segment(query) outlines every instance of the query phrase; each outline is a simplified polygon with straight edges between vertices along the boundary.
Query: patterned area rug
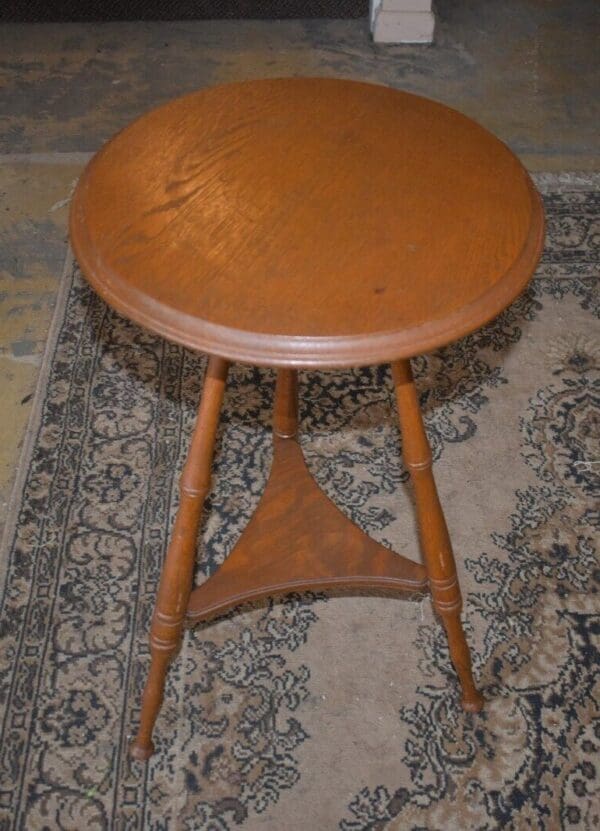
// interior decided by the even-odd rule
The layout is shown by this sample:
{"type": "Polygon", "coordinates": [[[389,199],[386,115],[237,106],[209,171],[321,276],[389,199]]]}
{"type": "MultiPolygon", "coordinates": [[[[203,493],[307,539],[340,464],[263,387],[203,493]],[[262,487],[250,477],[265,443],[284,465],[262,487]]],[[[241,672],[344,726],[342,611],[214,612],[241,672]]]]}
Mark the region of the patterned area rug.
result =
{"type": "MultiPolygon", "coordinates": [[[[245,608],[189,633],[171,672],[156,735],[158,752],[147,766],[129,760],[126,752],[148,663],[147,633],[159,571],[176,503],[176,484],[194,417],[205,360],[135,327],[108,309],[70,267],[58,308],[6,538],[0,664],[2,714],[0,829],[129,829],[339,831],[494,829],[594,829],[600,826],[598,679],[597,527],[599,484],[599,177],[566,175],[537,177],[548,211],[548,239],[542,263],[529,290],[491,325],[456,344],[413,362],[436,461],[435,469],[457,555],[476,675],[488,702],[481,717],[463,714],[444,636],[427,599],[414,602],[387,597],[291,595],[283,601],[245,608]]],[[[414,519],[400,453],[391,383],[387,367],[301,375],[303,446],[309,465],[324,490],[371,535],[407,555],[416,552],[414,519]]],[[[198,562],[199,580],[214,570],[231,548],[258,500],[269,469],[273,373],[239,366],[232,371],[198,562]]]]}

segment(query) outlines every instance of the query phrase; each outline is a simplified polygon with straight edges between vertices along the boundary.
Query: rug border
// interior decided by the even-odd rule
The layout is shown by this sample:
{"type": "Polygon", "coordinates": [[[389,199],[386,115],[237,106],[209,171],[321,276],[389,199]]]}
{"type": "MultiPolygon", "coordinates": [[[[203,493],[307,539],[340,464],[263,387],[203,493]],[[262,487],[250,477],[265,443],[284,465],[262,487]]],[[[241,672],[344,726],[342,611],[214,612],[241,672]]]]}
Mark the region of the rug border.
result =
{"type": "Polygon", "coordinates": [[[580,189],[586,188],[590,186],[595,189],[600,189],[600,171],[569,171],[547,172],[542,171],[536,172],[530,171],[530,175],[537,187],[542,191],[573,188],[580,189]]]}
{"type": "MultiPolygon", "coordinates": [[[[10,560],[9,554],[17,524],[18,512],[35,443],[41,423],[41,418],[51,364],[66,311],[66,302],[72,285],[74,273],[74,255],[68,243],[55,303],[33,396],[33,401],[18,459],[15,476],[6,508],[6,518],[0,542],[0,610],[4,603],[4,593],[10,560]]],[[[562,171],[560,172],[531,172],[532,178],[539,189],[544,192],[564,188],[589,188],[600,189],[600,171],[562,171]]]]}
{"type": "Polygon", "coordinates": [[[66,302],[72,285],[74,272],[73,265],[75,260],[70,246],[67,242],[67,249],[59,281],[57,293],[43,353],[33,395],[32,405],[22,442],[10,495],[7,503],[5,523],[0,540],[0,609],[3,608],[5,587],[10,561],[10,552],[17,523],[20,505],[36,439],[41,425],[41,419],[51,365],[66,312],[66,302]]]}

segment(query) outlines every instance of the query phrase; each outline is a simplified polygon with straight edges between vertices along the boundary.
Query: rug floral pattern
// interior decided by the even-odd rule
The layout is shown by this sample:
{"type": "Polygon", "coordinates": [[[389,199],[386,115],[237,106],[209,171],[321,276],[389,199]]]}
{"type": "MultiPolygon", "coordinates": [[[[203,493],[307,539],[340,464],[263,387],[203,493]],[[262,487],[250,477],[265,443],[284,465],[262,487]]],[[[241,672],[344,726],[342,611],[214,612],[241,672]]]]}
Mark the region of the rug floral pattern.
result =
{"type": "MultiPolygon", "coordinates": [[[[383,829],[593,829],[600,825],[597,553],[600,440],[599,311],[600,197],[593,179],[541,177],[548,219],[547,247],[532,287],[489,327],[414,363],[446,512],[459,540],[468,637],[473,645],[475,672],[488,702],[479,718],[462,713],[445,640],[426,600],[415,606],[389,599],[299,595],[235,612],[189,633],[170,674],[156,736],[157,752],[147,767],[130,761],[125,753],[148,663],[147,633],[159,571],[176,505],[176,483],[194,418],[205,360],[139,329],[106,308],[75,272],[61,315],[38,415],[37,432],[9,542],[1,624],[0,687],[3,720],[0,747],[0,829],[184,829],[188,831],[228,831],[237,828],[379,831],[383,829]],[[390,626],[377,643],[368,640],[372,625],[360,629],[367,654],[395,650],[399,633],[409,632],[407,651],[373,669],[381,689],[406,679],[393,707],[365,699],[353,724],[348,684],[324,683],[325,632],[338,625],[357,626],[362,615],[389,615],[390,626]],[[375,725],[382,719],[393,753],[383,752],[375,725]]],[[[379,367],[342,372],[302,373],[302,440],[307,461],[322,488],[371,535],[400,551],[411,524],[407,492],[388,369],[379,367]]],[[[235,366],[228,389],[211,492],[199,545],[198,579],[203,579],[222,563],[257,503],[269,469],[273,373],[235,366]]]]}

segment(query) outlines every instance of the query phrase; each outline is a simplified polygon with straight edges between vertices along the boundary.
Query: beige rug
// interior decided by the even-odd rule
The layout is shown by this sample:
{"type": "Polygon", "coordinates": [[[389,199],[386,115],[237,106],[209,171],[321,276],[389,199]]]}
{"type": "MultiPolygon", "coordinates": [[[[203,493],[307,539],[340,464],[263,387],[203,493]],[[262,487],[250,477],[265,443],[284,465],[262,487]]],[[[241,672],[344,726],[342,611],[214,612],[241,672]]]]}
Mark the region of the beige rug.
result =
{"type": "MultiPolygon", "coordinates": [[[[443,635],[427,600],[412,603],[388,597],[295,595],[279,603],[241,610],[189,634],[170,674],[164,708],[157,724],[157,753],[147,766],[130,762],[126,753],[148,661],[147,633],[159,570],[176,504],[176,482],[194,417],[204,360],[135,327],[105,307],[72,268],[67,268],[7,531],[2,557],[0,802],[0,829],[243,831],[343,831],[491,829],[594,829],[600,826],[598,679],[597,527],[600,489],[599,178],[567,175],[538,177],[549,215],[547,249],[531,289],[494,323],[460,342],[414,363],[436,461],[435,470],[457,554],[477,677],[488,702],[483,716],[462,713],[443,635]]],[[[389,372],[386,367],[301,375],[303,447],[310,466],[324,490],[370,534],[401,552],[418,557],[410,498],[401,461],[389,372]]],[[[273,373],[236,366],[229,384],[213,486],[199,548],[199,580],[222,563],[256,504],[269,469],[273,373]]]]}

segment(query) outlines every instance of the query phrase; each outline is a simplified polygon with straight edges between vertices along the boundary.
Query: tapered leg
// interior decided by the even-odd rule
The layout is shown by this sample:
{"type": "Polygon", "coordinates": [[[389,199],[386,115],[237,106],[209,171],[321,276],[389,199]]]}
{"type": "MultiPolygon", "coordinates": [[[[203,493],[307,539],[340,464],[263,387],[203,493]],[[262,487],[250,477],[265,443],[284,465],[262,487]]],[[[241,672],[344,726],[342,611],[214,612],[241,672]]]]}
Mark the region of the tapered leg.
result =
{"type": "Polygon", "coordinates": [[[209,488],[215,440],[229,364],[221,358],[211,357],[208,364],[198,416],[187,459],[180,481],[180,502],[170,543],[161,575],[150,635],[151,664],[142,700],[140,723],[137,735],[130,747],[130,753],[135,759],[146,760],[153,752],[152,731],[162,702],[167,669],[180,644],[193,578],[196,542],[204,499],[209,488]]]}
{"type": "Polygon", "coordinates": [[[404,360],[393,363],[392,368],[403,440],[403,455],[411,476],[414,488],[421,545],[428,573],[434,607],[442,619],[447,634],[451,658],[461,683],[463,709],[472,712],[479,712],[483,706],[483,698],[475,686],[472,675],[470,654],[460,619],[462,602],[451,543],[433,475],[431,451],[424,427],[409,360],[404,360]]]}
{"type": "Polygon", "coordinates": [[[274,411],[274,434],[280,438],[291,438],[296,436],[298,428],[298,383],[296,370],[279,369],[277,375],[274,411]]]}

